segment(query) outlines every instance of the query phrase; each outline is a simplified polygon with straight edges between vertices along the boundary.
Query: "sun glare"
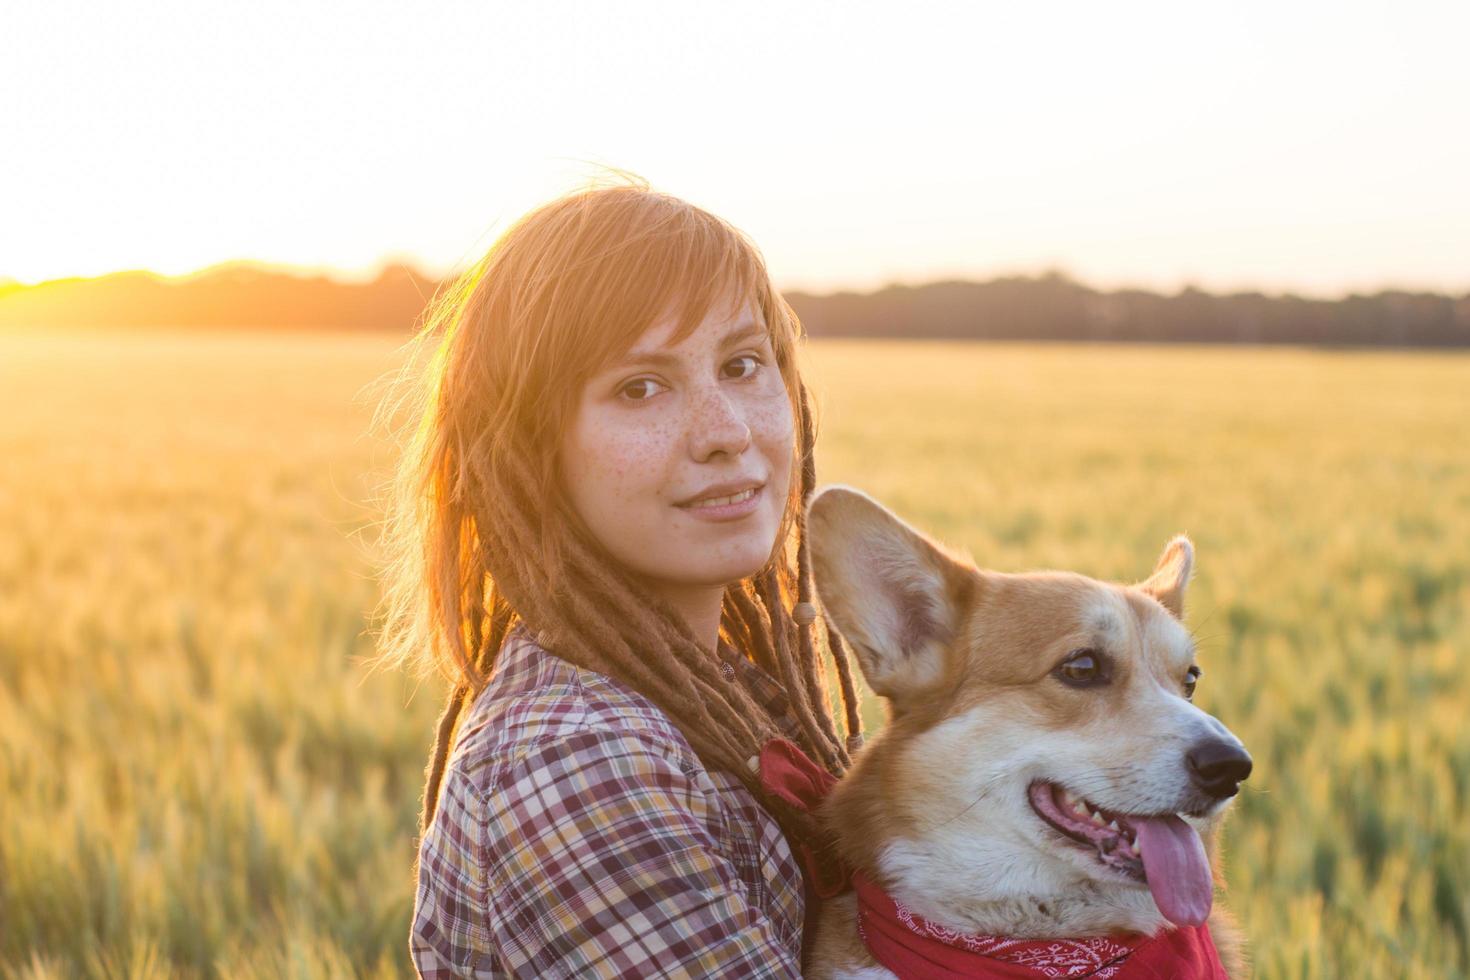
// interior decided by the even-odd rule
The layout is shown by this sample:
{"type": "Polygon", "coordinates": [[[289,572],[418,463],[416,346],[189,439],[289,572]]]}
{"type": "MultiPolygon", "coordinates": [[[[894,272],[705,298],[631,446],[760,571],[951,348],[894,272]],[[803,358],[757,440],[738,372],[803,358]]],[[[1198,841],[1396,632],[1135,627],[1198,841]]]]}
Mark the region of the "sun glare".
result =
{"type": "Polygon", "coordinates": [[[629,169],[732,220],[760,242],[784,286],[820,289],[1061,268],[1100,286],[1294,289],[1317,294],[1390,285],[1463,290],[1470,243],[1470,128],[1458,125],[1470,70],[1459,49],[1470,28],[1466,5],[1256,5],[1186,7],[1152,1],[1128,6],[963,6],[855,4],[624,7],[363,4],[344,11],[298,4],[20,5],[8,14],[0,71],[8,134],[0,172],[8,196],[0,249],[0,277],[27,282],[137,268],[178,276],[229,259],[253,259],[368,279],[391,253],[436,276],[464,264],[511,218],[608,165],[629,169]]]}

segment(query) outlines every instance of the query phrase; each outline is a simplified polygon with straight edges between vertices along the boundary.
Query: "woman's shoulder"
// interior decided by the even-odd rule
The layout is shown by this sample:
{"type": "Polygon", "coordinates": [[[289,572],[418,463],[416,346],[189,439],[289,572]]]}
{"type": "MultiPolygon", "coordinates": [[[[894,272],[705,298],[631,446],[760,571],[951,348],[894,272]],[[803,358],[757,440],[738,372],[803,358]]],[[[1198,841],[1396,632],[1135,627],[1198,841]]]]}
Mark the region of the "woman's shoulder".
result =
{"type": "Polygon", "coordinates": [[[491,680],[466,713],[432,824],[421,838],[412,943],[417,964],[432,963],[448,972],[477,967],[498,975],[645,975],[677,965],[681,975],[763,975],[780,962],[793,977],[800,954],[804,904],[800,869],[780,828],[733,774],[705,767],[669,719],[646,698],[613,679],[568,663],[541,647],[526,631],[508,636],[491,680]]]}
{"type": "Polygon", "coordinates": [[[586,742],[589,737],[601,736],[612,742],[636,741],[685,765],[698,766],[697,756],[683,735],[659,707],[643,695],[611,677],[569,663],[542,647],[523,624],[517,624],[507,635],[498,656],[495,671],[462,720],[447,769],[486,791],[522,760],[570,739],[586,742]]]}

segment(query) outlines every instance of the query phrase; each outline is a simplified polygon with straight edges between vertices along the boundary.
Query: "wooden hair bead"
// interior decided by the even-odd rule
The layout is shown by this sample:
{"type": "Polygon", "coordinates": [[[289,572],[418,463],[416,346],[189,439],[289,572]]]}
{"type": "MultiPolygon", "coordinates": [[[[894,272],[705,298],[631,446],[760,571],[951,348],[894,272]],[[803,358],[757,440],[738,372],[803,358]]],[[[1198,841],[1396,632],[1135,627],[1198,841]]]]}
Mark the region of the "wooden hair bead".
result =
{"type": "Polygon", "coordinates": [[[552,648],[554,641],[554,635],[549,629],[541,629],[536,635],[536,641],[538,645],[547,650],[552,648]]]}
{"type": "Polygon", "coordinates": [[[802,626],[806,626],[812,624],[816,618],[816,609],[813,603],[807,602],[799,602],[792,608],[791,615],[793,620],[798,624],[802,626]]]}
{"type": "Polygon", "coordinates": [[[747,761],[747,765],[752,774],[759,775],[760,769],[759,755],[752,755],[747,761]]]}

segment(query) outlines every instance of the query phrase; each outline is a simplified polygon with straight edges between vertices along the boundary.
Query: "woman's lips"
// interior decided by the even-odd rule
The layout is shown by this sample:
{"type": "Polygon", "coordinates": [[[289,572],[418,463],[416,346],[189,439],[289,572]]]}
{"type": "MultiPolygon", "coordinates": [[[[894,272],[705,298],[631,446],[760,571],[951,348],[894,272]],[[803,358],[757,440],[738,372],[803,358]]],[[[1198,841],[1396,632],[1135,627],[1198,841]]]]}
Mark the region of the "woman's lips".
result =
{"type": "Polygon", "coordinates": [[[707,499],[687,504],[675,505],[689,514],[702,520],[721,522],[740,519],[755,511],[759,504],[765,486],[760,486],[730,495],[707,499]]]}

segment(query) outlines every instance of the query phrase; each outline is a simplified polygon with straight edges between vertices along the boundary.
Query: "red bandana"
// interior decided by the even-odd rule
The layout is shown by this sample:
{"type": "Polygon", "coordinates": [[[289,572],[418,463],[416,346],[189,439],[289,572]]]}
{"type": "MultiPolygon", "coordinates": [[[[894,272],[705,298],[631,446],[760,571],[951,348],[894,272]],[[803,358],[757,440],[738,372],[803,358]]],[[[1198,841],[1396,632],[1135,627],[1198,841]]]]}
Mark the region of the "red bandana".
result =
{"type": "MultiPolygon", "coordinates": [[[[1174,928],[1149,936],[1118,935],[1066,940],[1024,940],[960,933],[924,919],[897,902],[861,872],[820,863],[807,845],[797,849],[817,896],[827,898],[843,892],[850,882],[858,894],[858,930],[874,959],[903,980],[965,980],[969,978],[1096,978],[1100,980],[1228,980],[1207,926],[1174,928]]],[[[773,738],[763,746],[760,756],[760,779],[765,789],[798,809],[813,811],[836,783],[836,778],[810,760],[798,746],[784,738],[773,738]]]]}
{"type": "Polygon", "coordinates": [[[961,933],[922,918],[888,895],[861,872],[852,874],[858,900],[860,933],[874,958],[901,978],[933,978],[937,980],[964,980],[968,978],[1095,978],[1099,980],[1142,980],[1154,978],[1180,980],[1226,980],[1226,975],[1206,926],[1174,928],[1151,936],[1116,935],[1070,939],[1025,940],[961,933]]]}

